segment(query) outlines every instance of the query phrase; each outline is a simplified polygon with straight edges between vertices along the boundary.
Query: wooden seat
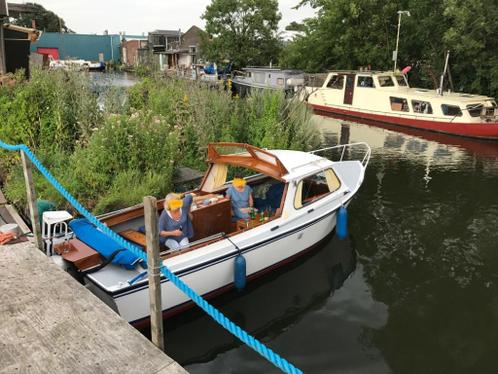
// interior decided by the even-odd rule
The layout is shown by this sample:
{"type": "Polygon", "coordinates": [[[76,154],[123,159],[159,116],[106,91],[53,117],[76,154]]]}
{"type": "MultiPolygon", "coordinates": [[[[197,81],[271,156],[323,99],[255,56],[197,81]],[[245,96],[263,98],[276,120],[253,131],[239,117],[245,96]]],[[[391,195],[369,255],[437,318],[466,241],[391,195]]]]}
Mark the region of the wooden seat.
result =
{"type": "Polygon", "coordinates": [[[142,233],[134,230],[126,230],[119,233],[119,235],[120,235],[126,239],[144,248],[146,248],[146,238],[145,234],[142,233]]]}

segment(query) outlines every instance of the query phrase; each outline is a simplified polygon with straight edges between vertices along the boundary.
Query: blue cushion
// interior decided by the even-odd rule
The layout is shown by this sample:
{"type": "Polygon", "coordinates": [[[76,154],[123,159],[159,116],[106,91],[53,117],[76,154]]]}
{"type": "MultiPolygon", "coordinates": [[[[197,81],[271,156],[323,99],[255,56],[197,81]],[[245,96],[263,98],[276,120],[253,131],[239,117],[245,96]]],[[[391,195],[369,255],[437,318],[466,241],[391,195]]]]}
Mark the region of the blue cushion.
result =
{"type": "Polygon", "coordinates": [[[112,261],[113,264],[123,265],[126,269],[133,269],[136,264],[140,259],[130,251],[124,249],[124,247],[113,240],[97,228],[86,219],[75,219],[70,222],[69,225],[77,238],[98,252],[105,258],[109,258],[111,254],[118,250],[123,250],[117,254],[112,261]]]}

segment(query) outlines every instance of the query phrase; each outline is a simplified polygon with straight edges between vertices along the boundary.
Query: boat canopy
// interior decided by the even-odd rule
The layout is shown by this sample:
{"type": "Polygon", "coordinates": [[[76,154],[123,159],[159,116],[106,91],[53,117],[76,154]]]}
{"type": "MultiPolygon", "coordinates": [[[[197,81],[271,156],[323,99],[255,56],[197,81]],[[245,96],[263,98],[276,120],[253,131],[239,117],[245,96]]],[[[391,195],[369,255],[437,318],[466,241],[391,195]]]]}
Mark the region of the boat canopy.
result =
{"type": "Polygon", "coordinates": [[[215,164],[228,164],[234,166],[238,166],[250,169],[283,181],[283,177],[288,171],[277,156],[263,149],[250,145],[242,143],[213,143],[208,145],[208,162],[215,164]]]}

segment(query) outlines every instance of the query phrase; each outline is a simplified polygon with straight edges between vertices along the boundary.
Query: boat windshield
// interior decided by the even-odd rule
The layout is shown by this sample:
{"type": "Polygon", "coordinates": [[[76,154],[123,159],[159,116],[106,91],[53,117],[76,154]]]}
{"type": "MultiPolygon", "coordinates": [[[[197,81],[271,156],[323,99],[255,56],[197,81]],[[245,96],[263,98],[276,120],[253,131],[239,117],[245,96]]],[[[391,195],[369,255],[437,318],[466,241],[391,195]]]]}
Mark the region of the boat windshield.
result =
{"type": "Polygon", "coordinates": [[[378,79],[380,87],[392,87],[395,85],[393,80],[391,76],[379,76],[378,79]]]}
{"type": "Polygon", "coordinates": [[[398,86],[407,87],[408,85],[406,81],[404,76],[398,75],[395,77],[398,84],[398,86]]]}

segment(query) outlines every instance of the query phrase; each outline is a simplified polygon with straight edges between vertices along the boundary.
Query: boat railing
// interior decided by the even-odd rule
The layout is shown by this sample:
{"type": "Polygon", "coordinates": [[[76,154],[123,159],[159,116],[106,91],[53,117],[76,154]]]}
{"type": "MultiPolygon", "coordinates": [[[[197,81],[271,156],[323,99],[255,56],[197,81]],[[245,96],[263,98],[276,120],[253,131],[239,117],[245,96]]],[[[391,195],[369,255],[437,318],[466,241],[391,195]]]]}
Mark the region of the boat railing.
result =
{"type": "Polygon", "coordinates": [[[309,153],[314,154],[322,153],[326,152],[331,153],[334,151],[340,151],[340,156],[338,160],[331,160],[340,162],[343,161],[347,150],[353,151],[357,151],[358,149],[362,150],[362,154],[356,160],[360,161],[364,168],[366,168],[369,162],[371,155],[371,149],[369,145],[365,142],[356,142],[358,143],[339,144],[339,145],[323,148],[309,152],[309,153]]]}

